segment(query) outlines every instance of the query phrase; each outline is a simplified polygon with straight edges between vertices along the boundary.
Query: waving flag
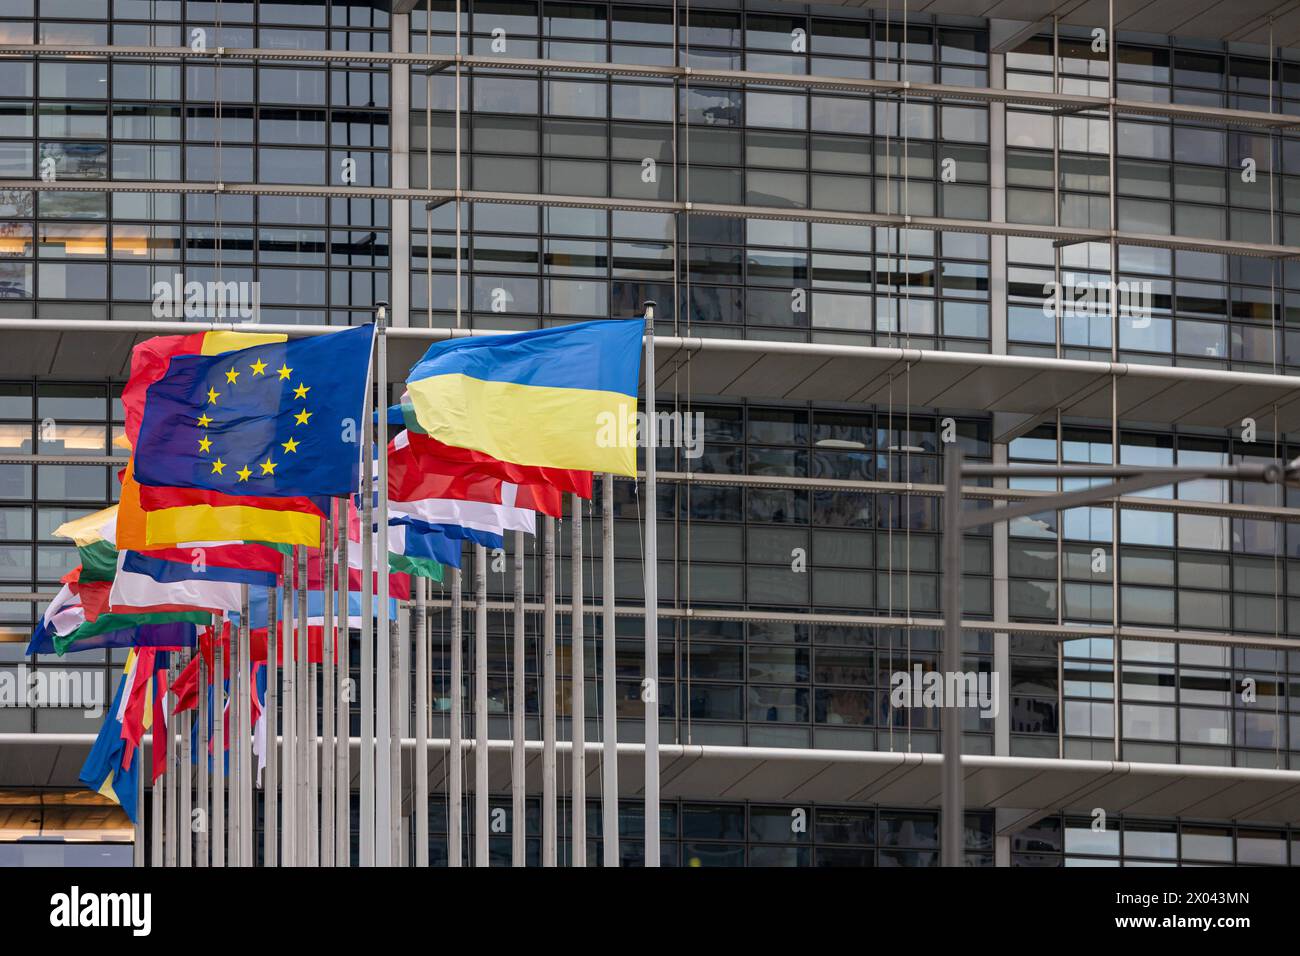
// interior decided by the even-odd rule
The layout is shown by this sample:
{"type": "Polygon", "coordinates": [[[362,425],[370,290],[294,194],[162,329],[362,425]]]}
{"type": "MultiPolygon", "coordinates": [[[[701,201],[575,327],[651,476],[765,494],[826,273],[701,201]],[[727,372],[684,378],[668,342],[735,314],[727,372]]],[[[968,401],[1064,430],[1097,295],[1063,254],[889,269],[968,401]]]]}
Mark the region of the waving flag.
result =
{"type": "Polygon", "coordinates": [[[285,334],[221,331],[211,331],[197,334],[153,337],[138,344],[133,348],[130,376],[121,396],[123,406],[127,447],[133,447],[137,439],[143,414],[146,393],[150,385],[164,377],[173,357],[183,355],[214,355],[260,345],[283,343],[288,339],[285,334]]]}
{"type": "Polygon", "coordinates": [[[164,376],[149,387],[133,462],[133,478],[142,485],[204,489],[228,495],[268,497],[341,496],[357,491],[360,466],[357,446],[373,341],[373,326],[366,325],[327,335],[259,346],[214,356],[174,356],[164,376]]]}
{"type": "Polygon", "coordinates": [[[389,496],[391,501],[411,501],[430,498],[455,498],[501,504],[513,493],[516,506],[533,509],[555,517],[562,517],[563,493],[552,484],[515,484],[516,492],[508,492],[505,486],[513,484],[498,477],[480,472],[465,472],[455,476],[424,472],[418,455],[413,452],[407,430],[397,435],[389,445],[389,496]]]}
{"type": "Polygon", "coordinates": [[[238,583],[215,580],[159,580],[167,575],[150,562],[147,557],[128,550],[120,553],[118,570],[110,593],[110,608],[119,609],[156,608],[167,610],[192,610],[239,611],[241,587],[238,583]]]}
{"type": "Polygon", "coordinates": [[[94,622],[88,622],[79,596],[72,593],[71,588],[66,584],[49,606],[34,631],[25,654],[60,654],[115,647],[156,647],[177,648],[195,644],[195,627],[209,622],[212,616],[204,610],[100,614],[94,622]]]}
{"type": "MultiPolygon", "coordinates": [[[[264,499],[248,499],[246,504],[220,506],[206,503],[169,507],[151,511],[142,506],[143,489],[134,480],[130,464],[122,475],[117,530],[118,547],[145,550],[207,540],[252,540],[289,545],[313,545],[321,539],[322,515],[314,509],[308,514],[289,507],[278,510],[260,507],[253,503],[264,499]]],[[[286,502],[300,500],[285,498],[286,502]]]]}
{"type": "Polygon", "coordinates": [[[133,824],[137,819],[136,793],[139,769],[139,756],[133,753],[124,765],[123,758],[126,748],[121,720],[119,714],[136,660],[134,650],[128,657],[121,679],[111,705],[105,714],[104,721],[79,776],[79,780],[91,790],[108,798],[119,805],[133,824]]]}
{"type": "Polygon", "coordinates": [[[636,476],[636,410],[644,321],[634,319],[597,321],[509,335],[451,339],[433,344],[409,372],[407,386],[418,421],[431,437],[446,444],[479,451],[506,462],[532,466],[605,472],[636,476]]]}
{"type": "Polygon", "coordinates": [[[526,466],[503,461],[479,451],[447,445],[427,435],[413,416],[413,407],[403,405],[412,411],[407,418],[403,451],[396,463],[390,458],[390,484],[394,467],[410,473],[399,475],[396,482],[413,482],[401,487],[410,488],[403,498],[430,497],[440,496],[429,492],[421,492],[418,483],[426,476],[442,476],[459,479],[487,476],[524,485],[548,485],[563,493],[573,493],[587,499],[592,498],[592,472],[585,471],[526,466]]]}

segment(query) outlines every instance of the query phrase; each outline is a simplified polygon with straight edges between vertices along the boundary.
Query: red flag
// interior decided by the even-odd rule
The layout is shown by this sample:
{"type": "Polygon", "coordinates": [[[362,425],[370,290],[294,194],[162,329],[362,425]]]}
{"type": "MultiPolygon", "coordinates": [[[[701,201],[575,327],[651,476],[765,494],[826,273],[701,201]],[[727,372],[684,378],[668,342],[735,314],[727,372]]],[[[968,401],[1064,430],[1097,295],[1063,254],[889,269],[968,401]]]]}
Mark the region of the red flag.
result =
{"type": "Polygon", "coordinates": [[[152,731],[154,744],[151,749],[152,765],[152,779],[155,783],[166,770],[166,761],[167,747],[166,738],[169,731],[165,704],[168,691],[168,675],[166,667],[159,667],[155,664],[154,675],[153,714],[152,731]]]}
{"type": "Polygon", "coordinates": [[[179,355],[196,355],[202,352],[205,332],[186,335],[161,336],[148,339],[136,345],[132,351],[131,371],[121,397],[124,410],[125,433],[134,448],[141,425],[146,394],[149,387],[165,375],[172,357],[179,355]]]}
{"type": "MultiPolygon", "coordinates": [[[[517,507],[531,509],[555,517],[562,517],[563,491],[554,485],[546,483],[516,484],[515,498],[510,502],[503,496],[508,480],[476,470],[465,471],[454,475],[426,471],[429,461],[417,454],[401,435],[389,444],[389,494],[392,501],[415,501],[432,498],[465,500],[501,504],[511,503],[517,507]]],[[[589,484],[590,473],[575,473],[586,476],[589,484]]]]}
{"type": "MultiPolygon", "coordinates": [[[[421,474],[465,479],[480,476],[491,477],[521,485],[549,485],[561,492],[571,492],[589,500],[592,496],[592,472],[519,465],[502,461],[478,451],[446,445],[430,437],[407,430],[405,439],[409,453],[400,464],[416,476],[401,478],[405,482],[415,482],[421,474]]],[[[419,485],[401,485],[410,494],[397,500],[415,500],[440,496],[419,493],[419,485]]],[[[392,473],[393,465],[390,458],[390,497],[393,485],[392,473]]]]}
{"type": "Polygon", "coordinates": [[[140,508],[146,512],[199,504],[205,504],[215,507],[238,506],[313,514],[324,517],[324,512],[311,498],[303,497],[274,498],[251,496],[233,496],[210,490],[202,489],[138,485],[140,508]]]}

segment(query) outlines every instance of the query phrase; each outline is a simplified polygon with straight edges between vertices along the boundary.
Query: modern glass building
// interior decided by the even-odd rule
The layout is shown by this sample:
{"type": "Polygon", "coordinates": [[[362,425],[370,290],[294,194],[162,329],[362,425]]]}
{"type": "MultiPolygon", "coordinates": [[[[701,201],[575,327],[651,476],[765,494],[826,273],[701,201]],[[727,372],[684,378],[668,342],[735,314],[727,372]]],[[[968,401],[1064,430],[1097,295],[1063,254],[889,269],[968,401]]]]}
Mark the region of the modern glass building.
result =
{"type": "MultiPolygon", "coordinates": [[[[1190,19],[1165,0],[1105,16],[1106,4],[1043,3],[1039,21],[988,19],[990,3],[806,5],[780,0],[621,3],[537,0],[0,0],[0,688],[37,672],[86,674],[112,691],[121,652],[28,660],[23,647],[76,554],[52,529],[117,499],[123,386],[132,345],[159,329],[215,317],[161,314],[156,282],[255,283],[262,326],[359,325],[390,303],[392,399],[412,358],[448,330],[523,330],[657,309],[658,410],[685,424],[675,447],[658,448],[658,500],[628,479],[615,482],[616,695],[621,758],[620,858],[642,863],[642,517],[658,517],[664,865],[937,865],[940,709],[891,703],[895,674],[939,669],[942,453],[954,441],[972,462],[1188,465],[1293,459],[1300,444],[1300,25],[1254,0],[1215,0],[1190,19]]],[[[997,679],[997,715],[966,717],[966,855],[970,866],[1300,864],[1300,491],[1208,479],[984,528],[965,537],[964,666],[997,679]]],[[[99,723],[79,708],[0,705],[0,861],[45,858],[52,841],[131,841],[130,826],[77,788],[75,777],[99,723]]],[[[488,703],[494,741],[492,863],[511,862],[509,744],[515,682],[524,682],[528,738],[540,739],[541,541],[528,543],[526,670],[514,673],[509,562],[493,562],[488,576],[488,703]]],[[[599,497],[583,520],[589,860],[601,862],[602,548],[599,497]]],[[[446,591],[433,595],[430,858],[446,862],[451,630],[446,591]]],[[[558,730],[569,739],[571,520],[559,533],[558,730]]],[[[1077,487],[1041,478],[970,486],[971,509],[1077,487]]],[[[525,826],[529,863],[542,860],[542,797],[530,768],[525,826]]],[[[568,761],[561,750],[559,857],[569,860],[568,761]]],[[[403,734],[412,737],[414,689],[402,685],[403,734]]],[[[465,634],[473,633],[474,587],[465,575],[465,634]]],[[[417,858],[407,793],[404,859],[417,858]]],[[[466,796],[466,859],[476,825],[466,796]]]]}

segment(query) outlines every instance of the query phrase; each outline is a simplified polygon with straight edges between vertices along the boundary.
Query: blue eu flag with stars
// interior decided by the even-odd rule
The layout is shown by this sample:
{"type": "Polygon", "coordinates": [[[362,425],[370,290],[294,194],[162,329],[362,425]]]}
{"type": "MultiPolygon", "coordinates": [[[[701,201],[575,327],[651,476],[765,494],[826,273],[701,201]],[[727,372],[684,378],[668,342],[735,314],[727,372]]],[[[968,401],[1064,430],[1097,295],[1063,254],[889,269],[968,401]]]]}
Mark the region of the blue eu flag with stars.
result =
{"type": "Polygon", "coordinates": [[[134,477],[142,485],[207,489],[238,497],[348,496],[359,489],[362,416],[372,351],[373,325],[210,356],[172,357],[167,374],[148,389],[139,437],[134,452],[134,477]]]}

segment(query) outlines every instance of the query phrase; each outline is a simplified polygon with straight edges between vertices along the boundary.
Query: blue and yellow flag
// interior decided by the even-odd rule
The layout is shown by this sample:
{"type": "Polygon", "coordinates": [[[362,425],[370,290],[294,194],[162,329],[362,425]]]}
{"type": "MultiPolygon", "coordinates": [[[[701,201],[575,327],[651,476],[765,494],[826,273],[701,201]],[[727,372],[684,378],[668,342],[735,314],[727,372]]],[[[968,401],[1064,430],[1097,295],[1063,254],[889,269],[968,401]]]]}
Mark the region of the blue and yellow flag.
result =
{"type": "Polygon", "coordinates": [[[206,489],[234,496],[286,497],[303,496],[343,496],[358,491],[362,413],[372,350],[373,326],[366,325],[327,335],[279,343],[268,343],[213,356],[191,355],[173,357],[165,376],[149,387],[133,462],[133,477],[140,485],[206,489]]]}
{"type": "Polygon", "coordinates": [[[517,334],[448,340],[434,344],[409,372],[407,384],[414,412],[423,431],[446,445],[472,449],[518,465],[636,475],[636,410],[644,323],[643,319],[595,321],[517,334]]]}

